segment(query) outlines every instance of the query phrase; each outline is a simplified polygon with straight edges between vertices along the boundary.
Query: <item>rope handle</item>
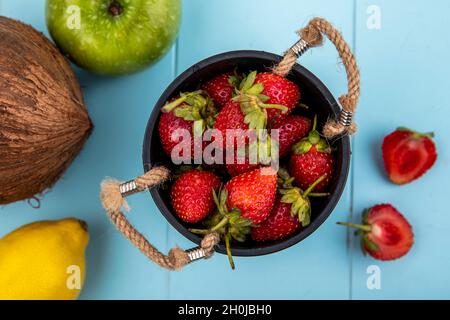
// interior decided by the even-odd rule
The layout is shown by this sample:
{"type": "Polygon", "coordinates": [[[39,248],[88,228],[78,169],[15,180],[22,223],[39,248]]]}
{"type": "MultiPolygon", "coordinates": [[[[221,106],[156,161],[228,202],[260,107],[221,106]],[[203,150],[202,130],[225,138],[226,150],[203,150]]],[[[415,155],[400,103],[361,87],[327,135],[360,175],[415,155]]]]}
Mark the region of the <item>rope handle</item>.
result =
{"type": "MultiPolygon", "coordinates": [[[[111,220],[118,230],[136,247],[152,261],[164,268],[171,270],[179,270],[186,265],[194,261],[211,257],[214,253],[214,249],[220,240],[219,234],[215,232],[206,235],[203,239],[200,246],[187,250],[176,247],[172,248],[167,255],[161,253],[130,223],[122,212],[122,208],[129,210],[126,197],[158,186],[169,179],[170,171],[164,167],[154,167],[145,174],[125,183],[111,179],[107,179],[102,182],[100,195],[102,204],[111,220]]],[[[330,120],[324,125],[323,133],[325,137],[330,138],[343,134],[352,134],[356,132],[356,126],[352,118],[356,110],[360,94],[360,76],[355,58],[341,34],[327,21],[321,18],[315,18],[309,22],[308,26],[298,32],[301,38],[297,43],[288,50],[280,63],[272,69],[274,73],[284,77],[288,75],[299,57],[305,53],[309,48],[319,46],[323,43],[323,34],[335,45],[346,69],[348,84],[348,93],[339,98],[342,108],[339,120],[330,120]]]]}
{"type": "Polygon", "coordinates": [[[110,179],[106,179],[102,182],[100,198],[103,206],[112,222],[121,233],[136,247],[152,261],[160,266],[169,270],[179,270],[186,265],[194,261],[211,257],[214,252],[214,247],[220,242],[220,236],[216,233],[211,233],[205,236],[202,241],[200,246],[188,250],[184,250],[178,247],[172,248],[166,256],[159,251],[131,224],[123,213],[121,208],[130,209],[125,199],[126,197],[158,186],[169,179],[170,175],[170,171],[164,167],[154,167],[145,174],[125,183],[110,179]]]}
{"type": "Polygon", "coordinates": [[[313,18],[306,27],[298,31],[299,36],[301,37],[299,41],[286,52],[281,62],[272,69],[274,73],[283,77],[287,76],[295,64],[298,58],[306,52],[310,48],[319,46],[323,44],[323,34],[334,44],[345,67],[347,76],[348,86],[348,90],[347,94],[341,96],[339,99],[342,109],[338,120],[330,119],[325,125],[323,131],[323,135],[328,138],[332,138],[344,134],[352,134],[357,131],[357,127],[353,120],[353,116],[356,111],[360,95],[360,76],[358,66],[355,58],[348,45],[339,31],[333,27],[333,25],[323,18],[313,18]]]}

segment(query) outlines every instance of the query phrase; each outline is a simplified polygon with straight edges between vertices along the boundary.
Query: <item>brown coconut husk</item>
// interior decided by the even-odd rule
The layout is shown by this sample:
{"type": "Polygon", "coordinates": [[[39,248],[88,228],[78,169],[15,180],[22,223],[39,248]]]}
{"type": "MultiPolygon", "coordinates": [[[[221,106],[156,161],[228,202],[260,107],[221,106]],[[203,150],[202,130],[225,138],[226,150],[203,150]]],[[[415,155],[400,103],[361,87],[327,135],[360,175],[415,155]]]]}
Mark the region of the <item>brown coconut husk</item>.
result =
{"type": "Polygon", "coordinates": [[[79,152],[90,133],[92,126],[76,76],[65,58],[47,38],[33,28],[18,21],[0,16],[0,204],[6,204],[16,201],[30,198],[50,187],[57,181],[79,152]]]}

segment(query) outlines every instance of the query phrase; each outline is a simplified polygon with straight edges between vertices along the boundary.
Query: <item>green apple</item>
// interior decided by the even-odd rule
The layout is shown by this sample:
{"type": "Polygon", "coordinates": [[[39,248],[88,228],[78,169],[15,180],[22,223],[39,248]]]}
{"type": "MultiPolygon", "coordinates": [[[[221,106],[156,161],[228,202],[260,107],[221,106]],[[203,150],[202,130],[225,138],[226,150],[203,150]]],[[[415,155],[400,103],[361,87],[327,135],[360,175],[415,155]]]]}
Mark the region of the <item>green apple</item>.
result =
{"type": "Polygon", "coordinates": [[[59,48],[77,65],[92,72],[105,75],[122,75],[137,72],[153,64],[168,51],[176,38],[180,26],[181,10],[180,0],[46,0],[46,17],[48,30],[59,48]]]}

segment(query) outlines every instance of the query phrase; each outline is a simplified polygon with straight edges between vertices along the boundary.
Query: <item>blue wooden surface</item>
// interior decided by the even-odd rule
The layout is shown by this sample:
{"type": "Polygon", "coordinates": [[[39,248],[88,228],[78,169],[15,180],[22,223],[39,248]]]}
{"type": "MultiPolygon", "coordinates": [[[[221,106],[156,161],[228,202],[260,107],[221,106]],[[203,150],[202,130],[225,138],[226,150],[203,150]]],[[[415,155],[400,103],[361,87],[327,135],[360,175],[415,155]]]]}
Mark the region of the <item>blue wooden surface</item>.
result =
{"type": "MultiPolygon", "coordinates": [[[[264,298],[309,299],[450,298],[450,216],[447,212],[445,183],[450,179],[448,151],[444,149],[450,130],[447,124],[450,110],[445,96],[448,91],[450,40],[443,30],[448,28],[447,14],[450,8],[449,0],[424,1],[352,0],[276,0],[232,0],[224,1],[188,0],[184,3],[183,23],[178,41],[169,54],[154,67],[140,74],[119,78],[102,78],[77,70],[95,129],[85,148],[65,175],[44,198],[40,209],[34,210],[25,202],[0,207],[0,236],[30,221],[76,216],[84,219],[90,224],[91,240],[87,253],[88,265],[86,284],[81,299],[163,299],[264,298]],[[353,159],[352,172],[345,192],[337,208],[327,222],[304,242],[280,253],[256,258],[236,258],[238,271],[230,272],[225,256],[216,255],[213,259],[190,266],[180,273],[169,273],[154,266],[113,229],[98,201],[99,183],[106,176],[128,179],[142,173],[141,148],[146,121],[159,95],[175,76],[197,61],[216,53],[237,49],[254,49],[281,53],[297,39],[294,31],[316,15],[325,17],[338,26],[355,51],[362,71],[363,93],[357,119],[361,130],[353,140],[353,159]],[[416,244],[408,256],[396,262],[380,263],[361,254],[356,240],[345,230],[336,226],[335,221],[351,219],[358,220],[361,209],[379,202],[391,202],[407,215],[414,227],[416,244]],[[439,160],[435,168],[422,179],[406,187],[395,187],[386,180],[382,170],[379,151],[382,137],[400,124],[426,131],[435,130],[439,149],[439,160]],[[375,264],[381,269],[381,290],[368,290],[366,268],[375,264]],[[367,8],[375,4],[381,11],[381,30],[372,30],[367,27],[367,8]]],[[[168,225],[147,193],[131,198],[133,210],[129,215],[131,221],[163,251],[176,244],[186,248],[192,245],[168,225]]],[[[345,91],[345,72],[331,44],[306,54],[300,62],[321,78],[336,96],[345,91]]],[[[14,0],[0,0],[0,14],[21,19],[47,34],[44,19],[44,1],[14,0]]]]}

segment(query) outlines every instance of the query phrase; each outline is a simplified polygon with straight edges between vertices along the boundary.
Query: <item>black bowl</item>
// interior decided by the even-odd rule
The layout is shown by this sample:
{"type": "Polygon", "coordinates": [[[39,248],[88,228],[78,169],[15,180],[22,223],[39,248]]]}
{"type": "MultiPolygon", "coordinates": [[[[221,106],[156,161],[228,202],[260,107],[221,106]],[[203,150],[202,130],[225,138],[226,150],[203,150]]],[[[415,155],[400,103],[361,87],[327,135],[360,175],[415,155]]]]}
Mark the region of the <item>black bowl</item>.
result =
{"type": "MultiPolygon", "coordinates": [[[[247,72],[251,70],[266,71],[279,62],[282,57],[271,53],[245,50],[223,53],[206,59],[194,65],[177,77],[168,87],[155,105],[147,125],[143,148],[143,162],[145,171],[156,165],[165,165],[173,169],[170,159],[164,153],[159,138],[157,122],[158,123],[161,109],[167,101],[182,92],[193,91],[198,89],[200,83],[224,72],[233,71],[236,67],[240,71],[247,72]]],[[[290,237],[282,240],[264,243],[259,243],[249,240],[244,243],[232,242],[232,253],[236,256],[255,256],[267,254],[279,251],[289,247],[303,240],[317,229],[329,216],[341,197],[348,176],[351,154],[349,137],[343,137],[333,143],[336,167],[334,176],[329,187],[330,196],[319,201],[313,199],[311,224],[290,237]]],[[[299,110],[295,111],[311,117],[316,113],[318,117],[319,129],[331,117],[336,117],[339,113],[340,109],[334,97],[320,80],[305,68],[296,64],[288,78],[299,86],[301,91],[301,102],[309,106],[309,110],[299,110]]],[[[154,188],[150,192],[158,208],[175,229],[187,238],[197,244],[201,243],[201,237],[192,233],[187,229],[194,226],[185,223],[173,214],[169,198],[168,188],[154,188]]],[[[224,244],[220,244],[216,251],[222,253],[226,253],[224,244]]]]}

